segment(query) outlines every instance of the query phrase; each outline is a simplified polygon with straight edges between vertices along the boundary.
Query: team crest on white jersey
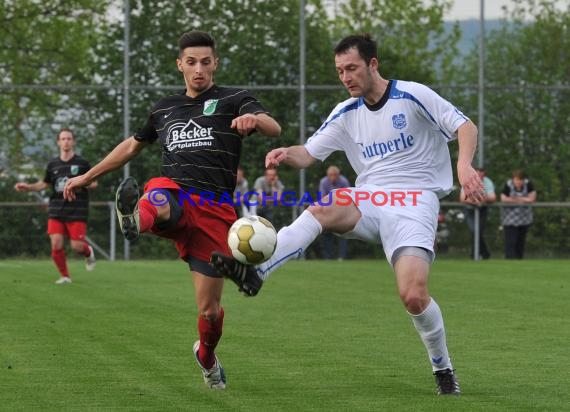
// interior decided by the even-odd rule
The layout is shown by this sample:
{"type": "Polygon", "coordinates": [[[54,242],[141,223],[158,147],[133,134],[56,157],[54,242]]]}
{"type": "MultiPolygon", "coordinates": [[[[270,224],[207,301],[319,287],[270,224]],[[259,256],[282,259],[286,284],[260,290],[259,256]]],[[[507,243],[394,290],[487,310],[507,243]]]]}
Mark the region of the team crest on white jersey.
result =
{"type": "Polygon", "coordinates": [[[204,105],[203,114],[207,116],[211,115],[215,112],[218,101],[218,99],[210,99],[206,101],[205,100],[204,105]]]}
{"type": "Polygon", "coordinates": [[[180,149],[189,148],[209,146],[213,145],[214,136],[212,134],[213,127],[203,127],[191,119],[187,123],[181,122],[177,122],[171,125],[167,130],[166,147],[169,151],[180,149]]]}
{"type": "Polygon", "coordinates": [[[393,127],[397,129],[403,129],[407,124],[405,116],[403,113],[401,113],[392,116],[393,127]]]}

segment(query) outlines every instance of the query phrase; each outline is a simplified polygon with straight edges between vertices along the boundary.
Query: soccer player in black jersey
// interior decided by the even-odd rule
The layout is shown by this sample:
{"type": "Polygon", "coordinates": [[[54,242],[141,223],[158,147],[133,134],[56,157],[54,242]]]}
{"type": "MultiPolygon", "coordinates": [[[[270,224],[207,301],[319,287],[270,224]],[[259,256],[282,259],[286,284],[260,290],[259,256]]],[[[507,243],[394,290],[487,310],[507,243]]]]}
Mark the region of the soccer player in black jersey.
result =
{"type": "MultiPolygon", "coordinates": [[[[52,258],[61,276],[55,284],[62,284],[71,283],[71,278],[67,266],[64,244],[64,240],[67,235],[70,239],[71,248],[86,258],[86,268],[89,272],[95,268],[95,257],[93,249],[85,240],[87,224],[89,199],[88,192],[85,188],[77,192],[77,201],[72,203],[65,200],[63,194],[65,182],[70,178],[87,172],[90,168],[89,162],[74,152],[75,142],[75,135],[70,129],[64,128],[57,135],[56,141],[60,151],[59,156],[54,158],[48,163],[44,179],[31,184],[23,182],[16,183],[15,187],[16,191],[41,191],[51,186],[51,192],[48,209],[48,225],[47,232],[50,237],[52,258]]],[[[97,185],[95,180],[85,187],[93,190],[97,185]]]]}
{"type": "Polygon", "coordinates": [[[214,85],[213,76],[219,62],[213,38],[207,33],[199,31],[189,31],[179,38],[179,56],[176,62],[178,70],[182,73],[186,88],[183,92],[161,99],[153,108],[146,123],[135,135],[125,140],[88,172],[67,182],[63,195],[69,200],[75,197],[75,190],[86,186],[97,177],[121,167],[141,152],[143,148],[157,141],[162,152],[161,177],[152,179],[144,186],[144,194],[139,199],[137,182],[129,177],[118,187],[116,202],[120,226],[127,240],[135,240],[141,232],[149,232],[173,240],[181,258],[189,264],[193,277],[198,315],[199,340],[194,345],[194,353],[206,385],[213,389],[224,389],[226,385],[225,373],[214,351],[221,337],[224,313],[221,303],[223,277],[208,264],[212,251],[222,250],[229,252],[227,244],[227,232],[237,217],[231,201],[233,195],[243,138],[256,131],[266,136],[278,136],[281,131],[280,125],[271,117],[258,100],[245,90],[214,85]],[[212,203],[200,201],[201,196],[212,199],[212,203]]]}

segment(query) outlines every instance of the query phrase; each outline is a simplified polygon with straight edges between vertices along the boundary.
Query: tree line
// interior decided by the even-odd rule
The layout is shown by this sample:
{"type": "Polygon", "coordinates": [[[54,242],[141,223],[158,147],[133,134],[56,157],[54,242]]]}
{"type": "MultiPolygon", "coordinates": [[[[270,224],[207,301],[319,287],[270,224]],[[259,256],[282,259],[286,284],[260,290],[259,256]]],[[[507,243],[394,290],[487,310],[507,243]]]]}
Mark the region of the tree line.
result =
{"type": "MultiPolygon", "coordinates": [[[[2,200],[27,200],[26,195],[13,193],[12,185],[19,177],[42,178],[46,162],[57,153],[54,141],[58,128],[69,125],[78,135],[78,152],[94,163],[123,139],[123,69],[124,25],[121,0],[23,0],[15,2],[6,0],[0,2],[0,35],[4,47],[0,48],[0,75],[3,80],[0,106],[4,115],[4,130],[0,138],[0,192],[2,200]]],[[[524,168],[537,186],[540,200],[567,201],[569,196],[570,90],[570,5],[565,11],[555,8],[556,1],[518,0],[505,10],[504,26],[486,34],[485,95],[485,167],[499,187],[513,169],[524,168]]],[[[132,0],[130,4],[130,132],[136,131],[144,122],[153,103],[161,97],[183,89],[183,82],[175,64],[178,36],[191,28],[209,31],[217,38],[220,63],[215,82],[222,85],[261,86],[299,86],[299,0],[228,0],[160,2],[149,0],[132,0]]],[[[356,32],[370,32],[379,42],[380,69],[384,77],[417,81],[429,84],[454,103],[477,124],[477,43],[467,54],[456,49],[460,36],[458,24],[450,31],[444,29],[444,14],[451,8],[452,0],[433,0],[428,3],[415,0],[345,0],[332,10],[327,1],[309,0],[305,9],[307,86],[306,99],[306,138],[320,125],[338,101],[347,98],[334,71],[332,48],[342,36],[356,32]]],[[[283,126],[283,134],[278,140],[253,136],[244,140],[242,160],[250,182],[263,173],[264,154],[273,147],[296,144],[300,135],[298,90],[294,87],[277,87],[254,91],[283,126]]],[[[130,173],[142,182],[159,172],[160,150],[159,146],[145,152],[131,163],[130,173]]],[[[333,155],[330,161],[307,170],[308,190],[315,190],[328,165],[335,162],[353,182],[355,177],[343,155],[333,155]]],[[[92,194],[94,200],[111,200],[123,173],[116,172],[100,179],[100,188],[92,194]]],[[[297,188],[298,172],[283,167],[279,175],[289,188],[297,188]]],[[[563,210],[560,217],[563,227],[568,216],[563,210]]],[[[455,157],[456,145],[452,143],[451,151],[455,157]]]]}

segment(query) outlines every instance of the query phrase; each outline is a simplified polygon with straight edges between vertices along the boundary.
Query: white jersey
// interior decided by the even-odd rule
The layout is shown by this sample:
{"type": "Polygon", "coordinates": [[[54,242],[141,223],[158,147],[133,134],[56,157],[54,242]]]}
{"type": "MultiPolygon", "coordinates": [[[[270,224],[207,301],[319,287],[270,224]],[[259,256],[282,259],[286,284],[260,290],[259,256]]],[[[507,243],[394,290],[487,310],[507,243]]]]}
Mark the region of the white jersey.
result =
{"type": "Polygon", "coordinates": [[[362,97],[349,99],[337,105],[325,122],[304,145],[311,156],[323,161],[335,150],[344,151],[352,167],[358,175],[355,185],[373,184],[385,188],[427,190],[435,192],[440,198],[448,194],[452,189],[453,180],[451,162],[447,143],[457,138],[456,130],[469,119],[454,106],[425,85],[409,81],[392,80],[389,84],[389,88],[381,100],[374,106],[367,105],[362,97]]]}

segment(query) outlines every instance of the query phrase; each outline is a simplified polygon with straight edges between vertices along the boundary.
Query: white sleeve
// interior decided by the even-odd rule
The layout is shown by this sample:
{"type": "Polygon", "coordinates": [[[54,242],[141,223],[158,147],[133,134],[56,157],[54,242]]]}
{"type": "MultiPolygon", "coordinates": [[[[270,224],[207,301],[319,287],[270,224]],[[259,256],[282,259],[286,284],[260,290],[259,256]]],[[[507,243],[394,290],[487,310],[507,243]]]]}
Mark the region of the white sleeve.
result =
{"type": "Polygon", "coordinates": [[[309,138],[305,144],[305,148],[311,156],[322,161],[335,151],[339,150],[343,150],[344,146],[343,144],[346,140],[347,134],[342,115],[343,112],[341,103],[331,112],[327,119],[315,133],[309,138]]]}
{"type": "Polygon", "coordinates": [[[417,100],[419,105],[420,113],[439,128],[447,141],[453,140],[457,138],[457,129],[470,119],[460,111],[452,104],[427,86],[416,83],[411,93],[417,100]]]}

